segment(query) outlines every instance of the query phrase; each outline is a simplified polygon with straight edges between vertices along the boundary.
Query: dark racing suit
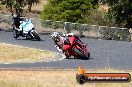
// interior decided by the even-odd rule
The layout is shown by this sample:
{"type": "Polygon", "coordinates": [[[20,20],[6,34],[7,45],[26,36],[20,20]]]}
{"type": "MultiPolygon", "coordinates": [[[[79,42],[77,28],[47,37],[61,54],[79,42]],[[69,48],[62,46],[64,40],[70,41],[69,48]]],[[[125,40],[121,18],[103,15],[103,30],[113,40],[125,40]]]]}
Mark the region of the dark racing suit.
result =
{"type": "Polygon", "coordinates": [[[15,30],[15,36],[13,37],[18,38],[21,34],[22,36],[22,32],[20,30],[19,32],[20,21],[22,21],[22,20],[18,14],[16,17],[12,17],[12,20],[13,24],[12,22],[13,30],[15,30]]]}

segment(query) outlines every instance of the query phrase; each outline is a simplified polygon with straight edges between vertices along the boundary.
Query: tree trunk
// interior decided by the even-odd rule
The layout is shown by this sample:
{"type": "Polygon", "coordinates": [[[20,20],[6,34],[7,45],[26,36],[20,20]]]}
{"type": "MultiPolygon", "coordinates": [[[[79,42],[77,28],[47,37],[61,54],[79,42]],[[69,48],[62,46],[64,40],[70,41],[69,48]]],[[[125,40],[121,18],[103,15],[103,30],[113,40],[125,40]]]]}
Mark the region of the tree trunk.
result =
{"type": "Polygon", "coordinates": [[[28,5],[28,9],[30,13],[31,12],[32,4],[28,5]]]}
{"type": "Polygon", "coordinates": [[[28,8],[29,12],[31,12],[32,4],[32,0],[29,0],[28,4],[28,8]]]}
{"type": "MultiPolygon", "coordinates": [[[[130,26],[132,23],[132,14],[131,16],[132,13],[130,9],[129,9],[129,12],[127,22],[127,26],[130,26]]],[[[130,1],[128,5],[129,5],[129,8],[130,8],[130,4],[131,6],[130,1]]]]}

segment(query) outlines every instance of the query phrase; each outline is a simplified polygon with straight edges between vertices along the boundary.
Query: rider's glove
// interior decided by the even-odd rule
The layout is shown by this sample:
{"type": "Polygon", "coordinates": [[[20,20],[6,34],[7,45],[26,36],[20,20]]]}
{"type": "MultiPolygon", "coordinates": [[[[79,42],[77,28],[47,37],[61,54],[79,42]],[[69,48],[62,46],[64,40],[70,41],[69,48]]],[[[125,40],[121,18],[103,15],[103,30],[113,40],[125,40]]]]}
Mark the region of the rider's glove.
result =
{"type": "Polygon", "coordinates": [[[17,28],[18,31],[22,31],[22,29],[17,28]]]}
{"type": "Polygon", "coordinates": [[[22,29],[17,30],[20,31],[22,31],[22,29]]]}
{"type": "Polygon", "coordinates": [[[15,28],[15,29],[19,31],[19,28],[15,28]]]}

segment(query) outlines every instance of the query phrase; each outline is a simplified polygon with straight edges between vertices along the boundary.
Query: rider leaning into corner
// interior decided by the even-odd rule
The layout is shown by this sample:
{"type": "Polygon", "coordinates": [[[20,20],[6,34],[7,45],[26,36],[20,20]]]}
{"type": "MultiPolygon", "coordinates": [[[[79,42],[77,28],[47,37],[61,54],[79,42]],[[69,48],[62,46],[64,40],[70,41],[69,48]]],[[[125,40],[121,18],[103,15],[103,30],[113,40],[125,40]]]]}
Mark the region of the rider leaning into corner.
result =
{"type": "MultiPolygon", "coordinates": [[[[19,12],[18,14],[12,14],[12,23],[13,29],[14,27],[17,31],[16,32],[17,34],[21,34],[20,23],[21,25],[20,21],[23,21],[23,17],[22,19],[19,12]]],[[[18,35],[14,38],[18,38],[20,36],[18,35]]]]}
{"type": "Polygon", "coordinates": [[[55,47],[60,51],[63,51],[64,52],[63,48],[63,44],[65,44],[66,40],[67,42],[68,36],[73,35],[77,38],[75,39],[77,39],[81,42],[80,38],[72,33],[64,34],[56,32],[53,32],[51,35],[51,36],[55,43],[55,47]]]}
{"type": "MultiPolygon", "coordinates": [[[[25,32],[23,31],[23,27],[28,21],[28,23],[32,22],[28,19],[22,18],[19,13],[14,15],[13,15],[12,19],[12,23],[13,27],[14,28],[18,31],[15,32],[17,33],[16,37],[17,39],[20,35],[24,35],[21,33],[25,32]],[[21,26],[20,27],[20,25],[21,25],[21,26]]],[[[32,24],[32,26],[33,26],[33,25],[32,24]]]]}
{"type": "Polygon", "coordinates": [[[22,21],[22,17],[21,19],[20,16],[21,18],[20,13],[16,14],[12,14],[12,23],[13,27],[18,28],[19,28],[20,24],[20,21],[22,21]]]}

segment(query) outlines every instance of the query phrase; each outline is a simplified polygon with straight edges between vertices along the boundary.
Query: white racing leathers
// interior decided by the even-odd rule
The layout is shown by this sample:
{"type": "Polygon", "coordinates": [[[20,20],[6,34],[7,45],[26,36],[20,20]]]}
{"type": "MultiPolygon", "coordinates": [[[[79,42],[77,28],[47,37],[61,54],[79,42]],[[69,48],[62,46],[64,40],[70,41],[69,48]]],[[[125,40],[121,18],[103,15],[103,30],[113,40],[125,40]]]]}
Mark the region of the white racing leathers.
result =
{"type": "Polygon", "coordinates": [[[65,37],[63,36],[61,36],[60,39],[60,41],[56,43],[59,44],[54,46],[59,50],[57,51],[62,51],[64,42],[65,41],[65,37]],[[59,45],[59,46],[58,47],[58,45],[59,45]]]}

